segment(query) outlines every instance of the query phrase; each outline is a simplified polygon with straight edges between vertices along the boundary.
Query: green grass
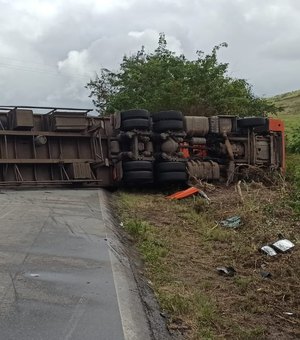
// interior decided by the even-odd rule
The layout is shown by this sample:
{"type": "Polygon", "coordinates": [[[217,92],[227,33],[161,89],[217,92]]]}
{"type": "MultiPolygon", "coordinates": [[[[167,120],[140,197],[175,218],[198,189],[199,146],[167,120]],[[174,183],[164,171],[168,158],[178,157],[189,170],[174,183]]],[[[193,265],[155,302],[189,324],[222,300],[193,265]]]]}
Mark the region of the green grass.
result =
{"type": "Polygon", "coordinates": [[[197,338],[202,339],[214,339],[214,337],[211,329],[216,322],[220,322],[220,316],[217,311],[214,301],[203,293],[197,293],[189,295],[185,294],[182,295],[177,293],[173,294],[169,292],[164,292],[159,295],[160,302],[163,309],[167,311],[173,315],[173,319],[189,314],[193,315],[197,321],[197,338]]]}
{"type": "Polygon", "coordinates": [[[236,327],[235,326],[234,332],[235,330],[236,339],[247,340],[253,340],[266,339],[266,331],[265,327],[259,326],[258,326],[254,328],[236,327]]]}
{"type": "MultiPolygon", "coordinates": [[[[285,124],[285,128],[287,139],[287,150],[290,151],[299,150],[298,143],[299,145],[300,137],[295,139],[298,134],[294,132],[297,128],[300,133],[300,90],[289,92],[268,99],[284,110],[278,114],[278,118],[282,119],[285,124]]],[[[294,184],[295,189],[294,198],[294,206],[296,210],[300,212],[300,193],[298,195],[298,191],[300,192],[300,154],[297,154],[289,152],[287,156],[287,178],[289,182],[294,184]]]]}
{"type": "Polygon", "coordinates": [[[247,277],[243,277],[239,276],[237,277],[235,277],[234,282],[239,289],[242,294],[245,294],[247,291],[252,281],[252,278],[247,277]]]}

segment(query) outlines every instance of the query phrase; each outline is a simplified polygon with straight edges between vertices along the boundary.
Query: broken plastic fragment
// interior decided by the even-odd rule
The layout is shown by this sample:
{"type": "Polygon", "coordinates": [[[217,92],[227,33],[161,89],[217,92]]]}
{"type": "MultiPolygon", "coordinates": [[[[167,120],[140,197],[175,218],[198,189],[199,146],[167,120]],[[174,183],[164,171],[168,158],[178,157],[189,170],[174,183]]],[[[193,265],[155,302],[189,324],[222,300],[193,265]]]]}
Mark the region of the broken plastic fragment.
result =
{"type": "Polygon", "coordinates": [[[168,199],[183,199],[191,196],[200,192],[200,190],[194,187],[191,187],[185,190],[181,191],[180,191],[168,196],[165,197],[168,199]]]}
{"type": "Polygon", "coordinates": [[[273,244],[272,246],[277,250],[281,252],[285,252],[289,250],[295,246],[292,242],[286,239],[282,239],[274,243],[273,244]]]}
{"type": "Polygon", "coordinates": [[[33,273],[29,275],[32,277],[39,277],[41,275],[37,274],[33,274],[33,273]]]}
{"type": "Polygon", "coordinates": [[[234,268],[232,267],[218,267],[216,268],[219,274],[225,276],[230,276],[230,277],[234,276],[236,272],[234,268]]]}
{"type": "Polygon", "coordinates": [[[209,202],[210,200],[210,199],[206,194],[204,191],[199,191],[200,196],[201,196],[209,202]]]}
{"type": "Polygon", "coordinates": [[[225,227],[232,228],[236,228],[240,226],[241,224],[241,220],[240,216],[234,216],[229,218],[228,218],[220,222],[221,225],[225,227]]]}
{"type": "Polygon", "coordinates": [[[273,275],[269,272],[263,271],[260,273],[263,278],[271,278],[272,276],[273,275]]]}
{"type": "Polygon", "coordinates": [[[277,252],[270,246],[265,246],[261,247],[261,250],[269,256],[273,256],[277,255],[277,252]]]}

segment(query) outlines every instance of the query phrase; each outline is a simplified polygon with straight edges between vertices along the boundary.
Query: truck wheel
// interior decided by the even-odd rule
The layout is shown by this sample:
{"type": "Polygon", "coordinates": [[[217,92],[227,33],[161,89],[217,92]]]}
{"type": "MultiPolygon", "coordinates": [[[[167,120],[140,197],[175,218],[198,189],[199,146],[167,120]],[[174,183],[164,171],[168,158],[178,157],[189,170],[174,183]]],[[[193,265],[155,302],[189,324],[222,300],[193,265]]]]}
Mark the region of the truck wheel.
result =
{"type": "Polygon", "coordinates": [[[125,171],[123,175],[123,180],[127,183],[152,183],[153,181],[153,172],[151,171],[125,171]]]}
{"type": "Polygon", "coordinates": [[[158,182],[162,183],[163,182],[183,182],[187,180],[187,173],[185,172],[162,172],[158,174],[158,182]]]}
{"type": "Polygon", "coordinates": [[[123,121],[122,124],[122,129],[125,131],[136,129],[146,130],[150,128],[149,119],[141,118],[136,118],[134,119],[128,119],[123,121]]]}
{"type": "Polygon", "coordinates": [[[153,113],[152,117],[154,122],[162,120],[183,120],[183,116],[182,112],[178,111],[171,110],[169,111],[163,111],[155,113],[153,113]]]}
{"type": "Polygon", "coordinates": [[[182,162],[161,162],[157,164],[156,167],[157,172],[161,173],[166,172],[185,172],[186,170],[186,163],[182,162]]]}
{"type": "Polygon", "coordinates": [[[157,132],[162,132],[170,130],[178,131],[179,130],[183,130],[183,121],[179,120],[161,120],[154,123],[153,130],[157,132]]]}
{"type": "Polygon", "coordinates": [[[124,172],[133,171],[137,171],[141,170],[148,171],[152,171],[153,169],[153,163],[149,161],[126,161],[128,162],[123,162],[123,170],[124,172]]]}
{"type": "Polygon", "coordinates": [[[146,110],[138,109],[134,109],[132,110],[122,111],[121,114],[122,121],[130,119],[138,119],[136,118],[149,119],[150,117],[150,113],[146,110]]]}
{"type": "Polygon", "coordinates": [[[244,128],[257,127],[261,126],[265,126],[267,121],[266,118],[262,117],[250,117],[248,118],[238,119],[237,124],[239,127],[244,128]]]}

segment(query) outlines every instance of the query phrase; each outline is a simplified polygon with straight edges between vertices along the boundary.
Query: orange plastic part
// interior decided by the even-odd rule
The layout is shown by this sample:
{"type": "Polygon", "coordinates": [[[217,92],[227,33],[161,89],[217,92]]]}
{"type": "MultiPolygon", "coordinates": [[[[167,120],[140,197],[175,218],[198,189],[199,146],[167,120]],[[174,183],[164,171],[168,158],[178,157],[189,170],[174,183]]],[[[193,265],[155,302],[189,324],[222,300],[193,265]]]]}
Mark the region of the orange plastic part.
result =
{"type": "Polygon", "coordinates": [[[166,197],[168,199],[183,199],[191,196],[199,192],[200,190],[194,187],[191,187],[185,190],[181,191],[180,191],[166,197]]]}

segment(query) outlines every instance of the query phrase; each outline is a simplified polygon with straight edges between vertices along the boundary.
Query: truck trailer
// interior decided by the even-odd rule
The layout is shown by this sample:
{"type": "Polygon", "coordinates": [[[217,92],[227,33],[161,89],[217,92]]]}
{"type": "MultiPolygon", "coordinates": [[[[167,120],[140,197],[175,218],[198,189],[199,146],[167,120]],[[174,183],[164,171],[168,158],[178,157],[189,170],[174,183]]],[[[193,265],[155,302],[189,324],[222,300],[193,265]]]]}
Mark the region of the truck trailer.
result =
{"type": "Polygon", "coordinates": [[[114,187],[122,185],[132,186],[187,182],[191,179],[222,182],[230,182],[237,178],[250,168],[257,168],[263,171],[285,173],[284,123],[278,119],[263,117],[252,117],[240,118],[236,116],[222,115],[209,117],[199,116],[185,116],[182,112],[173,110],[152,113],[142,109],[135,109],[118,112],[107,116],[97,116],[90,114],[92,110],[54,107],[0,106],[0,186],[16,187],[21,186],[83,186],[114,187]]]}

